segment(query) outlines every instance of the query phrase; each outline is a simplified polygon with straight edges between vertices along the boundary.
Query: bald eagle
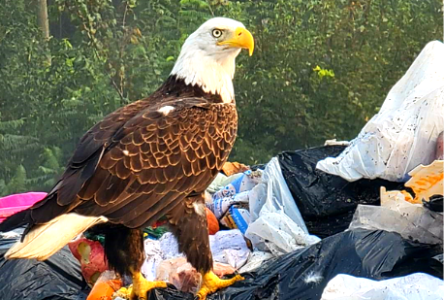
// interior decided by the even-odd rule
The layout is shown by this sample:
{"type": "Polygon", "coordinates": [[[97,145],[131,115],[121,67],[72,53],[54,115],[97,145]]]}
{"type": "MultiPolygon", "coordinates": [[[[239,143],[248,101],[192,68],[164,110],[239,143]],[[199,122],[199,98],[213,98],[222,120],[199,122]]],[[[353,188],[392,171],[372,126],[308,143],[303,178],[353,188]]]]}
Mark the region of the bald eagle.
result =
{"type": "Polygon", "coordinates": [[[242,279],[239,275],[229,280],[221,280],[212,271],[212,256],[210,250],[205,211],[204,192],[228,158],[237,134],[237,117],[232,80],[235,72],[235,59],[243,48],[248,50],[251,57],[254,47],[254,39],[242,23],[228,18],[213,18],[206,22],[187,38],[169,77],[150,97],[134,102],[111,113],[89,130],[81,139],[61,178],[45,198],[27,210],[17,213],[0,224],[0,231],[5,232],[21,226],[27,225],[21,241],[14,245],[6,254],[7,259],[22,258],[44,260],[59,250],[75,237],[89,228],[99,230],[105,234],[105,252],[110,266],[120,274],[133,276],[132,299],[146,299],[148,290],[158,287],[166,287],[166,282],[149,282],[139,273],[144,257],[142,229],[165,217],[178,241],[180,251],[186,254],[188,260],[203,276],[203,282],[197,296],[204,299],[208,294],[242,279]]]}

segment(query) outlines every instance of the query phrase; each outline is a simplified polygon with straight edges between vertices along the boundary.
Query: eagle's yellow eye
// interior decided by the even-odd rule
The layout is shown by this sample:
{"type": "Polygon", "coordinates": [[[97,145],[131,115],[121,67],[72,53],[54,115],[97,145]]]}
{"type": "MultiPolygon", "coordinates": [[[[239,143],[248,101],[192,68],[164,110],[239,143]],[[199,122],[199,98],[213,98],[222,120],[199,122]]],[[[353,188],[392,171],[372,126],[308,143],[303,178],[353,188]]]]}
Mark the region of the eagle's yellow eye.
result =
{"type": "Polygon", "coordinates": [[[212,35],[216,38],[218,38],[222,35],[222,31],[218,29],[214,29],[212,32],[212,35]]]}

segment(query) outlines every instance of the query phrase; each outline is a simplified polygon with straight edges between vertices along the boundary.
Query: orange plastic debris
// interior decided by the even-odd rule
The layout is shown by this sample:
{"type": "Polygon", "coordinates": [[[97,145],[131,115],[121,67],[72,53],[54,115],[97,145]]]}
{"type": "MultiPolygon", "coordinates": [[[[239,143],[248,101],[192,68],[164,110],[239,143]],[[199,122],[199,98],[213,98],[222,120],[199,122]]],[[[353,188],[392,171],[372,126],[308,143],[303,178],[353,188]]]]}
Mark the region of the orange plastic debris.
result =
{"type": "Polygon", "coordinates": [[[222,171],[226,176],[230,176],[238,173],[242,173],[250,169],[249,168],[249,167],[243,164],[236,162],[226,162],[223,166],[222,171]]]}
{"type": "Polygon", "coordinates": [[[406,201],[410,203],[416,204],[420,204],[421,203],[420,201],[418,202],[417,200],[413,199],[412,195],[408,192],[404,190],[400,190],[401,194],[403,194],[405,198],[405,202],[406,201]]]}
{"type": "Polygon", "coordinates": [[[96,282],[90,293],[87,298],[87,300],[110,300],[114,299],[112,297],[113,293],[122,287],[122,282],[118,279],[113,279],[115,280],[100,281],[96,282]]]}
{"type": "Polygon", "coordinates": [[[210,209],[206,208],[206,212],[208,227],[209,234],[212,235],[218,232],[220,228],[219,225],[219,223],[213,212],[210,209]]]}
{"type": "Polygon", "coordinates": [[[409,171],[409,175],[413,177],[405,184],[406,187],[410,187],[415,193],[415,198],[412,203],[421,203],[422,200],[428,201],[430,196],[437,195],[443,195],[444,169],[444,160],[436,160],[428,166],[420,165],[410,172],[409,171]]]}

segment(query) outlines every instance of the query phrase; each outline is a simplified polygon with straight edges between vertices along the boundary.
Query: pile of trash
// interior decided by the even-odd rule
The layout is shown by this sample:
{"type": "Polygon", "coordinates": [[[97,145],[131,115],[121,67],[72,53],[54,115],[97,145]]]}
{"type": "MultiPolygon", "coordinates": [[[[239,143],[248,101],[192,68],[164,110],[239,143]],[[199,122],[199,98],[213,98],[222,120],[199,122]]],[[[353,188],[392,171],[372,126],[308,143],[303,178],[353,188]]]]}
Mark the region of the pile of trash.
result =
{"type": "MultiPolygon", "coordinates": [[[[432,42],[425,47],[405,75],[391,90],[379,113],[370,120],[356,139],[350,142],[329,141],[322,147],[283,152],[262,166],[248,166],[235,162],[227,162],[207,190],[206,209],[214,272],[221,277],[241,273],[245,280],[209,296],[208,299],[336,299],[444,299],[443,264],[443,196],[444,168],[443,151],[444,111],[444,43],[432,42]]],[[[131,282],[126,278],[119,279],[108,267],[103,248],[103,237],[85,233],[45,262],[27,261],[5,261],[3,256],[12,243],[19,238],[19,230],[0,235],[0,299],[115,299],[122,299],[117,291],[131,282]],[[46,272],[44,283],[33,269],[46,272]]],[[[160,223],[145,230],[145,260],[141,271],[147,279],[167,281],[171,287],[151,291],[150,299],[192,299],[201,282],[201,276],[187,261],[183,253],[179,253],[177,240],[164,224],[160,223]]],[[[26,207],[45,196],[40,194],[22,194],[0,199],[0,218],[26,207]],[[15,197],[28,199],[23,202],[11,200],[15,197]],[[11,210],[11,203],[17,206],[11,210]]]]}

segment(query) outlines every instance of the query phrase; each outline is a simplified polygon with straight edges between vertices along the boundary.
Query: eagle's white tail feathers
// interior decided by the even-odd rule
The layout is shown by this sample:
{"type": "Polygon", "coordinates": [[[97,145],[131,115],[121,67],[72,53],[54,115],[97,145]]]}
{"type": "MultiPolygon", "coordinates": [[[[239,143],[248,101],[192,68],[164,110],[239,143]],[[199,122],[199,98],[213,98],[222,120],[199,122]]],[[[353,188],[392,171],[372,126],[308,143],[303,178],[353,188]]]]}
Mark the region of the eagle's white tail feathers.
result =
{"type": "Polygon", "coordinates": [[[62,248],[74,238],[89,228],[100,223],[104,223],[109,220],[105,217],[101,216],[97,217],[87,216],[83,216],[73,213],[69,213],[60,216],[44,224],[35,226],[25,237],[23,242],[18,242],[9,249],[5,255],[6,259],[24,258],[29,259],[34,258],[41,261],[45,260],[62,248]]]}

